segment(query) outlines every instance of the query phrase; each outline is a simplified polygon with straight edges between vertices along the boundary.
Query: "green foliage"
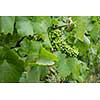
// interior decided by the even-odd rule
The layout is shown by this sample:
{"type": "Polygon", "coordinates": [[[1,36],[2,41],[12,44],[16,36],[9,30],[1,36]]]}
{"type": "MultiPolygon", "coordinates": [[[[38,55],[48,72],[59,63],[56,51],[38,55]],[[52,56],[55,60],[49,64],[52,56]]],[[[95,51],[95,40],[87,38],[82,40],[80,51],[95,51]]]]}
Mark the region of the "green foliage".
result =
{"type": "Polygon", "coordinates": [[[0,36],[0,46],[11,48],[11,47],[15,47],[18,40],[19,40],[19,36],[15,33],[14,32],[12,36],[9,32],[7,35],[1,33],[0,36]]]}
{"type": "MultiPolygon", "coordinates": [[[[61,54],[59,51],[57,54],[59,58],[59,61],[57,63],[57,67],[58,75],[64,80],[68,78],[70,75],[70,79],[76,80],[76,81],[80,82],[84,82],[85,81],[84,78],[85,80],[84,74],[88,69],[86,65],[86,64],[79,60],[75,58],[69,57],[70,58],[66,58],[64,54],[61,54]]],[[[68,79],[67,81],[69,81],[68,79]]]]}
{"type": "Polygon", "coordinates": [[[24,62],[21,60],[20,59],[18,55],[13,51],[8,49],[9,48],[0,47],[0,82],[18,82],[19,78],[20,76],[21,78],[21,74],[24,70],[24,62]]]}
{"type": "Polygon", "coordinates": [[[53,54],[49,52],[44,48],[42,47],[40,51],[39,58],[36,63],[40,65],[52,65],[56,62],[53,61],[57,61],[57,59],[56,55],[53,54]]]}
{"type": "Polygon", "coordinates": [[[84,34],[86,30],[87,21],[87,17],[86,16],[82,16],[78,17],[78,16],[72,19],[76,20],[75,21],[75,26],[76,26],[74,30],[75,32],[75,37],[81,41],[83,42],[84,40],[84,34]]]}
{"type": "Polygon", "coordinates": [[[10,16],[0,16],[0,33],[9,34],[7,33],[13,34],[14,28],[15,17],[13,16],[14,17],[10,16]]]}
{"type": "Polygon", "coordinates": [[[23,73],[21,78],[20,78],[19,82],[23,82],[24,83],[25,82],[30,83],[35,82],[39,82],[40,80],[40,72],[39,67],[35,67],[31,68],[31,70],[27,70],[29,71],[23,73]]]}
{"type": "Polygon", "coordinates": [[[51,24],[51,18],[48,16],[40,16],[36,17],[38,16],[34,17],[36,16],[32,17],[32,21],[33,29],[34,33],[43,33],[41,34],[47,33],[47,30],[48,28],[51,24]]]}
{"type": "Polygon", "coordinates": [[[96,16],[0,16],[0,82],[15,82],[32,83],[43,82],[56,83],[62,82],[60,83],[67,82],[100,82],[100,17],[96,16]]]}
{"type": "Polygon", "coordinates": [[[58,54],[57,54],[59,58],[59,61],[57,63],[57,69],[60,77],[61,76],[63,78],[65,78],[70,75],[72,68],[72,66],[69,66],[67,65],[67,61],[65,55],[60,53],[59,51],[58,54]]]}
{"type": "Polygon", "coordinates": [[[33,34],[33,29],[31,21],[26,18],[26,19],[25,21],[23,17],[23,19],[17,18],[16,19],[16,26],[17,32],[20,36],[24,36],[33,35],[34,33],[33,34]]]}

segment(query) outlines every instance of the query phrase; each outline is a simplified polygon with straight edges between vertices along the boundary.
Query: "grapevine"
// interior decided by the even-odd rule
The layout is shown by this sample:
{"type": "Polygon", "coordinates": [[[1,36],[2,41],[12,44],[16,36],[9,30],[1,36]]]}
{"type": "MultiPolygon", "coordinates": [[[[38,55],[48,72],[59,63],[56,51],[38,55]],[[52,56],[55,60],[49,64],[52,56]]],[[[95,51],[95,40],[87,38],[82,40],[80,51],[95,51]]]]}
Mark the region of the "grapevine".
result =
{"type": "Polygon", "coordinates": [[[21,82],[28,83],[57,83],[76,82],[80,83],[84,82],[100,82],[100,16],[0,16],[0,83],[17,83],[15,82],[23,83],[21,82]]]}
{"type": "Polygon", "coordinates": [[[59,50],[63,53],[65,53],[68,58],[68,56],[73,57],[77,57],[78,53],[78,51],[74,49],[69,45],[62,39],[62,32],[58,29],[54,30],[53,29],[50,33],[49,31],[49,38],[51,43],[54,50],[59,51],[59,50]]]}

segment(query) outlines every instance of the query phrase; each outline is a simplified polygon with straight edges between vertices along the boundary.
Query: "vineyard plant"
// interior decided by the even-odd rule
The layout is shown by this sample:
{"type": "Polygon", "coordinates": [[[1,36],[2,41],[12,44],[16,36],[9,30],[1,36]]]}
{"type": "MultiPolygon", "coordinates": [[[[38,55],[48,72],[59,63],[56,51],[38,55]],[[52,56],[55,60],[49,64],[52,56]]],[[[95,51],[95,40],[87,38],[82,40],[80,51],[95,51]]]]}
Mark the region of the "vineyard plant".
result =
{"type": "Polygon", "coordinates": [[[0,83],[99,83],[100,81],[100,17],[98,16],[0,16],[0,83]]]}

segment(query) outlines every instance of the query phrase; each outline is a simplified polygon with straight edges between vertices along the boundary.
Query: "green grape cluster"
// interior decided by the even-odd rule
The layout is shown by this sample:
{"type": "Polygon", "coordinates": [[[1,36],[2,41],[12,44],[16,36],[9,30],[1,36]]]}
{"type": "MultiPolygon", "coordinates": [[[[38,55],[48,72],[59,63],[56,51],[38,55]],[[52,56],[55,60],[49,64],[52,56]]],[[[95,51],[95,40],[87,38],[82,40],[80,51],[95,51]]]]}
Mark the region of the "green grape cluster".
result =
{"type": "Polygon", "coordinates": [[[58,29],[50,31],[48,35],[52,46],[54,50],[58,51],[62,51],[61,52],[66,54],[66,56],[77,57],[78,53],[78,51],[70,46],[71,45],[66,44],[68,43],[64,41],[62,37],[62,32],[58,29]]]}

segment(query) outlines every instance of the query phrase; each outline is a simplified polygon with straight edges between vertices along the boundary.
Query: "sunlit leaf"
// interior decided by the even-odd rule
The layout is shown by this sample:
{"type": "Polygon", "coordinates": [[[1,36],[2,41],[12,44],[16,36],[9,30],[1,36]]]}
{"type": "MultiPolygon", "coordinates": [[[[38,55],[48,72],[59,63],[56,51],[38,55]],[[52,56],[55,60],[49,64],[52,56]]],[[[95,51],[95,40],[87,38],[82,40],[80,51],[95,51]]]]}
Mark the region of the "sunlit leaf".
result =
{"type": "Polygon", "coordinates": [[[0,16],[0,33],[9,34],[7,33],[13,34],[14,28],[15,17],[13,16],[0,16]]]}

